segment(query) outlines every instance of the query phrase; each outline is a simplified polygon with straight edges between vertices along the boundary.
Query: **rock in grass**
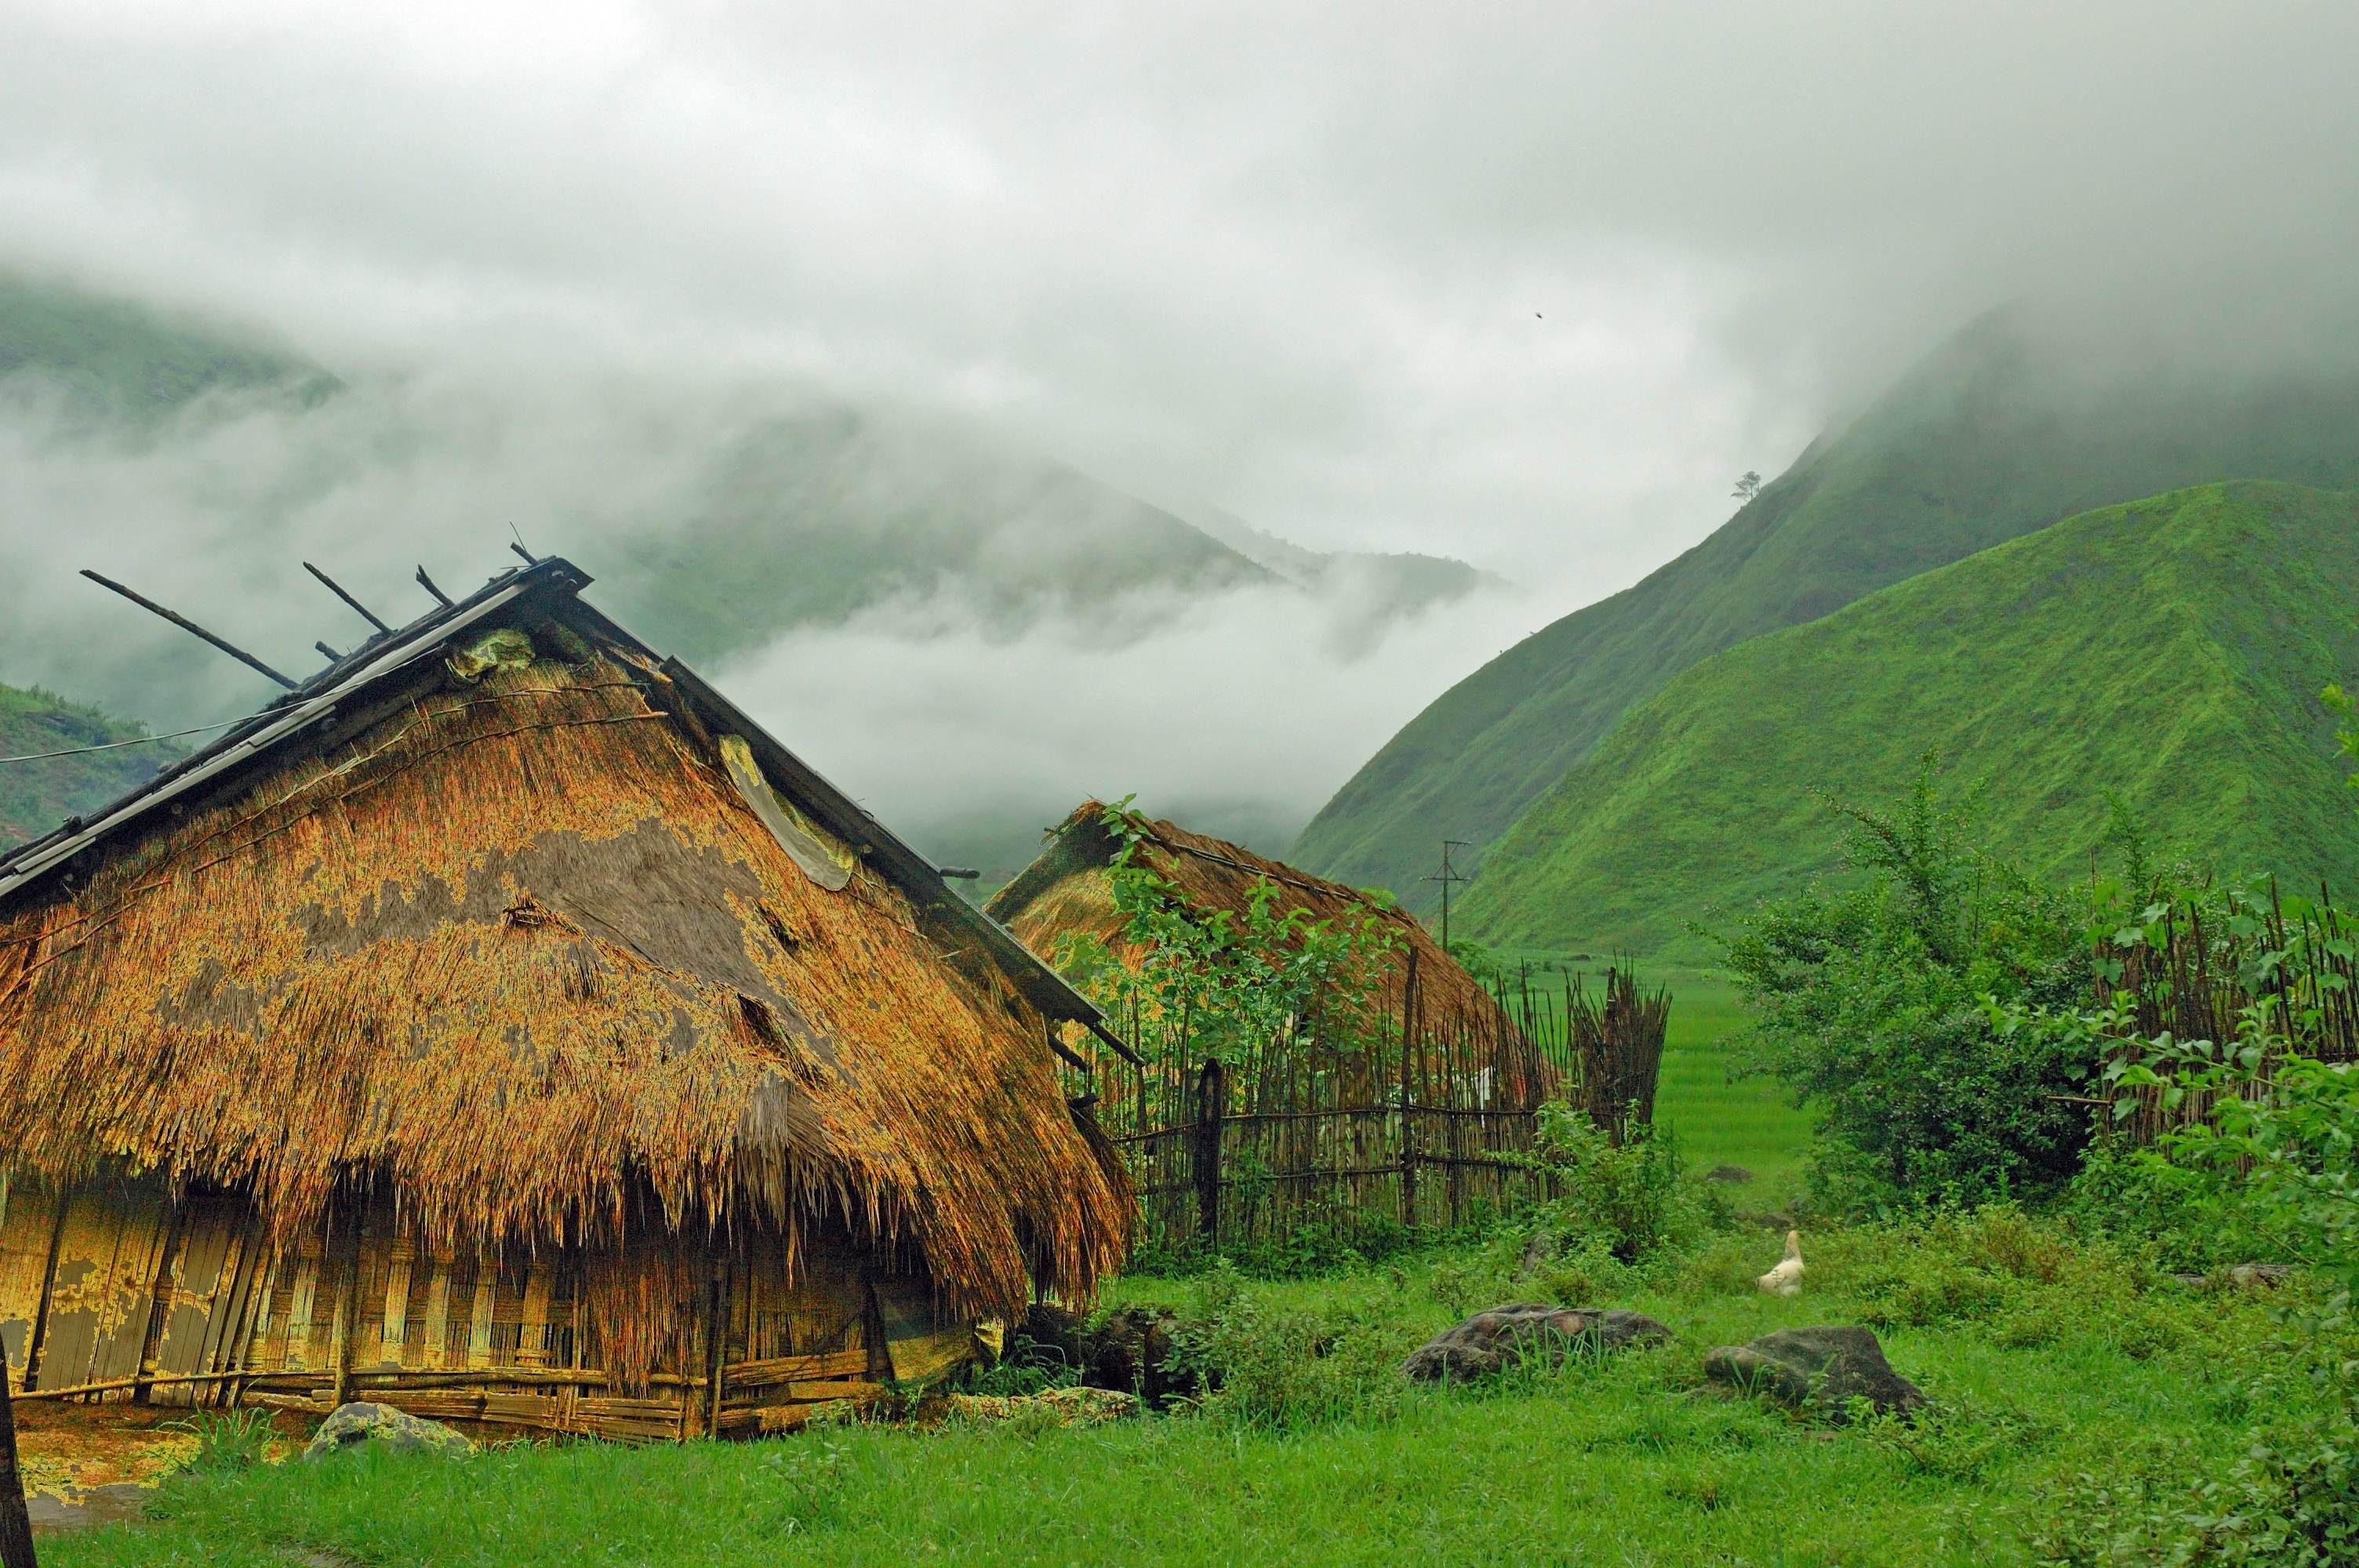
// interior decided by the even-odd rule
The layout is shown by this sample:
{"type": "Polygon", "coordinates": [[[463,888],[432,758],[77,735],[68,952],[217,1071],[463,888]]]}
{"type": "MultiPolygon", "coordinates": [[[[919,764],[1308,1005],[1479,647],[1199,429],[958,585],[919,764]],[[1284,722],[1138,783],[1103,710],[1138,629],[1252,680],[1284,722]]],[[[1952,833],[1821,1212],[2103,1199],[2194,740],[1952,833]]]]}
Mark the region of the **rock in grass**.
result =
{"type": "Polygon", "coordinates": [[[1487,1309],[1433,1338],[1408,1357],[1400,1370],[1411,1379],[1464,1381],[1493,1374],[1516,1364],[1529,1352],[1544,1356],[1551,1365],[1560,1364],[1570,1350],[1582,1344],[1606,1350],[1661,1343],[1673,1337],[1672,1331],[1651,1316],[1622,1310],[1571,1309],[1531,1303],[1516,1303],[1487,1309]]]}
{"type": "Polygon", "coordinates": [[[1739,1184],[1749,1184],[1756,1179],[1755,1173],[1746,1167],[1732,1163],[1722,1163],[1705,1173],[1702,1179],[1708,1182],[1739,1184]]]}
{"type": "Polygon", "coordinates": [[[1820,1326],[1778,1330],[1738,1346],[1721,1346],[1705,1358],[1706,1376],[1745,1392],[1764,1395],[1791,1407],[1818,1409],[1841,1421],[1854,1399],[1866,1399],[1879,1413],[1911,1414],[1928,1402],[1922,1392],[1891,1368],[1873,1331],[1859,1326],[1820,1326]]]}
{"type": "Polygon", "coordinates": [[[378,1402],[353,1401],[341,1406],[322,1422],[302,1456],[312,1461],[328,1454],[356,1450],[374,1443],[396,1452],[429,1452],[461,1455],[474,1452],[474,1443],[443,1424],[408,1414],[378,1402]]]}

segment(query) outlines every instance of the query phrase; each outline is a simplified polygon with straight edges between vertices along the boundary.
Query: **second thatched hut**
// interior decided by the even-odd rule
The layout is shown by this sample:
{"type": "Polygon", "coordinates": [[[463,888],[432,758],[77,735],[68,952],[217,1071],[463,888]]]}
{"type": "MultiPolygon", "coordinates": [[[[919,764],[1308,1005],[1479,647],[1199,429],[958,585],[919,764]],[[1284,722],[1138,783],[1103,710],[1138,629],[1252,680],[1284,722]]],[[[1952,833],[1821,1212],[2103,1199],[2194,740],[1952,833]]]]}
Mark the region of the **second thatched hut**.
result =
{"type": "Polygon", "coordinates": [[[1117,860],[1125,851],[1192,915],[1245,916],[1260,888],[1269,906],[1324,921],[1365,921],[1389,939],[1365,1000],[1376,1025],[1340,1050],[1310,1030],[1207,1057],[1170,1019],[1111,1012],[1104,1023],[1145,1059],[1137,1067],[1101,1055],[1096,1078],[1097,1117],[1140,1184],[1149,1237],[1166,1241],[1276,1234],[1307,1223],[1343,1228],[1379,1213],[1410,1225],[1458,1224],[1484,1205],[1501,1206],[1521,1184],[1520,1167],[1508,1156],[1529,1147],[1536,1108],[1557,1090],[1559,1070],[1496,998],[1408,914],[1380,898],[1211,837],[1090,800],[1071,813],[1033,863],[996,893],[985,910],[1052,963],[1085,946],[1136,970],[1148,957],[1116,899],[1117,860]]]}

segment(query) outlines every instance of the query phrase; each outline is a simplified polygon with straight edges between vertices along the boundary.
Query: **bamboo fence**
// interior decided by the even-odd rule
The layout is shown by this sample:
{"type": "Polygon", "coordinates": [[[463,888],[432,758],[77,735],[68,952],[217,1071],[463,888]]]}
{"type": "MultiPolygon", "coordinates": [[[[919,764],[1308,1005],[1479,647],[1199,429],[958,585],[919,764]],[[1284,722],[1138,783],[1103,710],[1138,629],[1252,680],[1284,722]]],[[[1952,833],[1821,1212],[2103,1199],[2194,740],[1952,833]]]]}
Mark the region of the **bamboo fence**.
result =
{"type": "Polygon", "coordinates": [[[1132,1067],[1104,1060],[1093,1108],[1103,1131],[1126,1160],[1141,1201],[1140,1243],[1169,1249],[1278,1241],[1305,1229],[1345,1235],[1392,1223],[1411,1229],[1454,1229],[1544,1195],[1545,1177],[1529,1163],[1540,1104],[1560,1096],[1574,1099],[1619,1139],[1632,1123],[1650,1120],[1669,1000],[1665,993],[1642,994],[1626,970],[1614,968],[1594,1001],[1576,977],[1558,997],[1534,985],[1528,969],[1495,986],[1487,1018],[1459,1009],[1439,1021],[1425,1013],[1414,953],[1397,984],[1386,982],[1377,1038],[1357,1049],[1333,1047],[1307,1031],[1222,1057],[1200,1053],[1184,1020],[1109,1019],[1145,1065],[1132,1067]]]}

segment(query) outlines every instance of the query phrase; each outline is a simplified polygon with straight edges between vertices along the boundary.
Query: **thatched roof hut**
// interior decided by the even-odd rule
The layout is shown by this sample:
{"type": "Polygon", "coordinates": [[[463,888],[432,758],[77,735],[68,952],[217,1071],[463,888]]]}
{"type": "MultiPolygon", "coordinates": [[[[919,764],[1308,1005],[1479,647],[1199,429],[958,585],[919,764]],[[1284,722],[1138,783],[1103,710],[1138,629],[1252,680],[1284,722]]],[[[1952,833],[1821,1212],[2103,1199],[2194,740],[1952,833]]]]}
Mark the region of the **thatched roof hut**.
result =
{"type": "Polygon", "coordinates": [[[577,597],[587,577],[551,557],[367,644],[111,808],[0,858],[0,1331],[8,1366],[37,1390],[109,1384],[312,1404],[358,1388],[424,1412],[633,1436],[790,1426],[812,1403],[935,1373],[973,1353],[977,1321],[1020,1313],[1038,1291],[1083,1298],[1123,1258],[1133,1206],[1117,1162],[1058,1085],[1059,1025],[1098,1025],[1096,1011],[890,833],[684,666],[655,654],[577,597]]]}
{"type": "MultiPolygon", "coordinates": [[[[1408,954],[1417,955],[1419,1022],[1436,1032],[1493,1033],[1516,1028],[1494,997],[1410,914],[1352,887],[1319,877],[1230,842],[1189,831],[1169,821],[1135,819],[1144,837],[1140,860],[1197,909],[1245,913],[1256,880],[1277,886],[1278,906],[1304,909],[1320,920],[1361,911],[1375,914],[1394,928],[1401,942],[1385,977],[1389,1006],[1404,1000],[1408,954]]],[[[1122,846],[1105,822],[1106,806],[1093,800],[1076,808],[1056,829],[1045,850],[986,904],[986,912],[1037,953],[1050,954],[1066,933],[1086,932],[1131,962],[1138,957],[1125,936],[1125,918],[1115,910],[1110,865],[1122,846]]]]}
{"type": "Polygon", "coordinates": [[[1511,1156],[1530,1146],[1534,1109],[1557,1088],[1558,1070],[1491,993],[1409,915],[1386,901],[1170,823],[1125,813],[1122,834],[1094,800],[1071,813],[1042,854],[985,906],[1034,950],[1059,959],[1078,935],[1136,972],[1147,959],[1117,904],[1113,863],[1131,836],[1135,857],[1195,917],[1225,910],[1238,930],[1262,885],[1272,914],[1303,911],[1314,921],[1372,920],[1393,942],[1364,951],[1377,964],[1373,992],[1349,1010],[1359,1022],[1342,1032],[1313,1026],[1210,1049],[1180,1020],[1147,1004],[1108,1024],[1140,1045],[1148,1059],[1101,1074],[1099,1119],[1132,1166],[1150,1246],[1222,1245],[1294,1234],[1299,1227],[1347,1229],[1378,1215],[1410,1224],[1455,1225],[1513,1202],[1523,1168],[1511,1156]]]}

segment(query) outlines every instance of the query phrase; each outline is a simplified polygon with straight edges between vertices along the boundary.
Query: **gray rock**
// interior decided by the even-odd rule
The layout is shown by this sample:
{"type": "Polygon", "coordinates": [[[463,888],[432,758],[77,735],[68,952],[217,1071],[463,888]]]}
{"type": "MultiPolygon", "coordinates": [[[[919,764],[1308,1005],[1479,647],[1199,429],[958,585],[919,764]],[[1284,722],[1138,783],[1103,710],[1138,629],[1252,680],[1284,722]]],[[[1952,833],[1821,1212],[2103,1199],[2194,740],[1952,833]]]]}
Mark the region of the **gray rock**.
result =
{"type": "Polygon", "coordinates": [[[355,1450],[374,1442],[396,1452],[430,1452],[455,1454],[473,1454],[476,1445],[466,1437],[446,1426],[376,1403],[354,1400],[340,1407],[324,1420],[303,1454],[305,1460],[315,1460],[330,1454],[355,1450]]]}
{"type": "Polygon", "coordinates": [[[1736,1184],[1750,1184],[1756,1179],[1755,1173],[1744,1166],[1731,1163],[1722,1163],[1705,1173],[1702,1179],[1711,1182],[1736,1184]]]}
{"type": "Polygon", "coordinates": [[[2295,1266],[2262,1263],[2236,1265],[2212,1274],[2179,1273],[2174,1276],[2178,1282],[2190,1288],[2206,1290],[2226,1288],[2244,1290],[2276,1287],[2292,1277],[2297,1271],[2295,1266]]]}
{"type": "Polygon", "coordinates": [[[1740,1346],[1712,1349],[1705,1360],[1706,1376],[1745,1392],[1762,1394],[1796,1409],[1813,1408],[1842,1421],[1854,1399],[1867,1399],[1879,1413],[1910,1414],[1929,1403],[1922,1391],[1892,1370],[1873,1331],[1859,1326],[1818,1326],[1778,1330],[1740,1346]]]}
{"type": "Polygon", "coordinates": [[[1408,1357],[1400,1370],[1411,1379],[1463,1381],[1495,1373],[1519,1362],[1527,1352],[1544,1355],[1551,1365],[1559,1364],[1579,1341],[1607,1350],[1662,1343],[1673,1337],[1672,1331],[1653,1318],[1629,1311],[1563,1308],[1534,1303],[1513,1303],[1481,1312],[1430,1341],[1408,1357]]]}

